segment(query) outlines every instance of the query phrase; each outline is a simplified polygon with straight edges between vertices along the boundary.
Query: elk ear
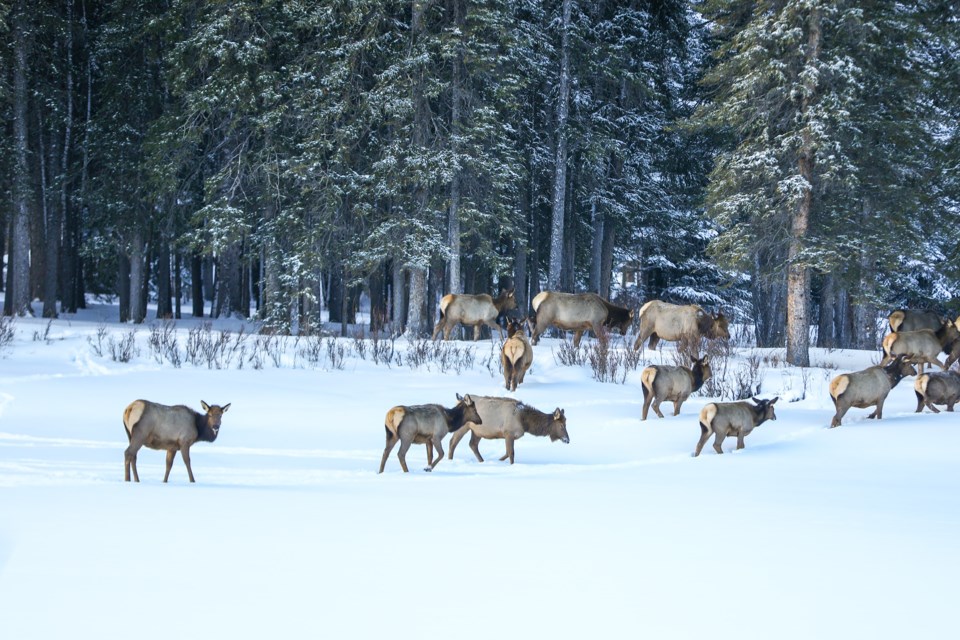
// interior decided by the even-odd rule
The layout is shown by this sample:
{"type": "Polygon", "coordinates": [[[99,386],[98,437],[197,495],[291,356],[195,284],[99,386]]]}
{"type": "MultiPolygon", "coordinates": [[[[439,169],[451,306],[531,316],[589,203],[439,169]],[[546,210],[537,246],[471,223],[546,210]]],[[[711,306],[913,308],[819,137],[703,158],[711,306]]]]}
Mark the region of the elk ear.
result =
{"type": "Polygon", "coordinates": [[[629,312],[628,316],[631,320],[632,319],[635,317],[635,313],[633,309],[632,308],[629,312]]]}
{"type": "Polygon", "coordinates": [[[701,363],[704,367],[705,366],[709,364],[709,356],[705,356],[701,361],[701,363]]]}
{"type": "Polygon", "coordinates": [[[228,410],[232,403],[229,403],[222,407],[222,412],[224,412],[224,413],[228,410]]]}
{"type": "Polygon", "coordinates": [[[455,394],[458,401],[462,401],[463,399],[463,397],[458,393],[455,394]]]}
{"type": "Polygon", "coordinates": [[[470,406],[474,403],[470,395],[466,393],[461,400],[462,400],[466,406],[470,406]]]}
{"type": "Polygon", "coordinates": [[[204,410],[205,411],[209,411],[210,408],[208,404],[202,400],[201,401],[201,405],[204,410]]]}

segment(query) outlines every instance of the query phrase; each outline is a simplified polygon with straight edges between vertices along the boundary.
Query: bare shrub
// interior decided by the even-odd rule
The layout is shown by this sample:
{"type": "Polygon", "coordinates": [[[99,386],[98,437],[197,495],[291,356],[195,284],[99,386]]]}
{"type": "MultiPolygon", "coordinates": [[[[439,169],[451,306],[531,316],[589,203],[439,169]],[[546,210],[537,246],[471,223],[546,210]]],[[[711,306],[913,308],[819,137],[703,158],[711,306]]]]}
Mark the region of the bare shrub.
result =
{"type": "Polygon", "coordinates": [[[582,342],[580,346],[574,346],[572,342],[565,339],[559,345],[553,352],[554,359],[556,363],[564,366],[583,366],[589,361],[586,345],[582,342]]]}
{"type": "Polygon", "coordinates": [[[53,322],[53,318],[50,318],[46,324],[43,330],[34,330],[33,335],[33,342],[42,341],[46,343],[46,344],[50,344],[52,341],[50,337],[50,333],[52,326],[53,322]]]}
{"type": "Polygon", "coordinates": [[[601,328],[594,341],[586,348],[588,361],[595,379],[601,382],[609,382],[624,384],[630,371],[637,369],[640,363],[639,353],[621,343],[620,349],[612,345],[609,331],[605,328],[601,328]]]}
{"type": "Polygon", "coordinates": [[[136,343],[136,330],[134,327],[118,341],[115,341],[112,335],[108,337],[107,342],[112,361],[123,363],[128,363],[134,358],[140,356],[140,351],[136,343]]]}
{"type": "Polygon", "coordinates": [[[161,365],[166,359],[176,368],[180,368],[183,358],[179,346],[174,322],[166,321],[160,324],[155,324],[151,326],[148,342],[151,356],[161,365]]]}
{"type": "Polygon", "coordinates": [[[95,336],[88,336],[87,340],[90,345],[92,351],[99,357],[104,357],[104,347],[108,334],[108,330],[105,323],[101,322],[98,324],[95,336]]]}
{"type": "Polygon", "coordinates": [[[344,362],[347,350],[343,343],[332,337],[328,337],[325,341],[327,360],[331,370],[342,370],[344,367],[344,362]]]}
{"type": "Polygon", "coordinates": [[[10,316],[0,316],[0,353],[11,347],[16,334],[15,327],[16,321],[14,317],[10,316]]]}

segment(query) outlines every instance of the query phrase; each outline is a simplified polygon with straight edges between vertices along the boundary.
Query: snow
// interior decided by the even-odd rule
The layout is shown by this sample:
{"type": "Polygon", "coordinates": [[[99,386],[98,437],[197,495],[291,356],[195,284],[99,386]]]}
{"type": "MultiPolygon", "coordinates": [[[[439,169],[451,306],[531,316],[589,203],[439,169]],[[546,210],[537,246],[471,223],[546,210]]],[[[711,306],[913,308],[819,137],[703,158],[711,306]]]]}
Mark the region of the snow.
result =
{"type": "MultiPolygon", "coordinates": [[[[839,429],[827,429],[833,409],[825,388],[834,375],[873,364],[876,353],[814,351],[812,360],[829,368],[807,371],[764,364],[762,396],[782,395],[775,421],[759,426],[735,453],[736,438],[727,438],[722,457],[708,444],[700,458],[690,457],[700,432],[696,415],[709,398],[692,396],[678,417],[640,421],[639,371],[623,385],[597,383],[586,368],[560,367],[550,352],[559,342],[542,339],[526,383],[513,395],[542,410],[565,408],[571,444],[527,436],[516,444],[516,465],[498,462],[502,441],[481,443],[487,462],[477,463],[465,442],[429,474],[423,446],[415,445],[408,455],[411,473],[402,475],[394,449],[383,475],[376,474],[384,444],[383,416],[392,405],[436,402],[451,406],[457,394],[510,395],[486,362],[491,341],[478,343],[475,365],[459,374],[346,358],[343,370],[291,366],[221,370],[156,363],[147,350],[148,326],[136,333],[141,355],[125,365],[94,354],[88,340],[116,309],[97,307],[54,321],[45,341],[46,319],[18,319],[14,343],[0,354],[0,638],[152,638],[421,637],[439,633],[456,638],[582,637],[845,638],[947,637],[954,625],[960,515],[960,426],[954,414],[914,413],[916,402],[909,377],[890,393],[882,421],[865,420],[868,410],[851,409],[839,429]],[[196,484],[190,485],[178,455],[168,485],[162,484],[163,453],[143,448],[138,457],[141,484],[123,483],[123,408],[137,397],[169,404],[232,403],[217,440],[191,449],[196,484]]],[[[181,346],[195,320],[177,322],[181,346]]],[[[117,340],[132,327],[105,323],[117,340]]],[[[215,322],[214,330],[239,328],[237,320],[215,322]]],[[[669,346],[649,359],[670,363],[669,346]]]]}

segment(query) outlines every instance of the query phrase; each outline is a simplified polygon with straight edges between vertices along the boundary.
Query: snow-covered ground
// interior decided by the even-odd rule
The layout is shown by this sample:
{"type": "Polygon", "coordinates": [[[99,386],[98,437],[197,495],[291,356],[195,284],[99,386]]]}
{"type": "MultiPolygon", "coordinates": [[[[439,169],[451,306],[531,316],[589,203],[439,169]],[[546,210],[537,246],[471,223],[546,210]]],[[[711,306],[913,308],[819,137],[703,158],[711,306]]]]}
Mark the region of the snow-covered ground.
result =
{"type": "MultiPolygon", "coordinates": [[[[498,462],[503,442],[483,442],[486,463],[477,463],[465,442],[428,474],[423,446],[410,448],[410,474],[401,474],[395,449],[382,476],[376,473],[384,445],[383,415],[393,404],[455,403],[455,394],[508,395],[491,360],[491,341],[476,344],[474,366],[459,373],[379,364],[348,354],[341,369],[296,358],[226,369],[156,362],[147,345],[149,325],[136,331],[140,355],[124,364],[94,353],[98,326],[118,342],[132,327],[101,322],[116,310],[95,305],[81,315],[54,320],[19,319],[14,343],[0,353],[0,638],[353,638],[414,637],[493,638],[945,638],[954,636],[960,564],[960,422],[955,414],[916,414],[911,378],[892,390],[881,422],[865,420],[868,410],[852,409],[839,429],[827,429],[833,410],[826,388],[832,376],[876,362],[873,352],[814,352],[819,367],[806,371],[764,364],[761,396],[781,395],[776,420],[757,427],[740,452],[728,437],[721,457],[708,445],[700,458],[690,457],[700,432],[696,416],[709,397],[691,397],[678,417],[640,421],[639,371],[622,384],[596,383],[587,367],[561,367],[552,355],[559,341],[546,339],[536,348],[534,368],[514,396],[542,410],[565,408],[571,444],[527,436],[517,443],[516,465],[498,462]],[[232,403],[216,443],[198,443],[191,451],[196,484],[190,485],[178,455],[168,485],[161,484],[164,453],[143,448],[139,454],[140,485],[123,483],[123,408],[137,397],[169,404],[232,403]]],[[[181,348],[194,321],[176,323],[181,348]]],[[[239,322],[217,322],[213,331],[239,328],[239,322]]],[[[671,363],[668,348],[651,359],[671,363]]]]}

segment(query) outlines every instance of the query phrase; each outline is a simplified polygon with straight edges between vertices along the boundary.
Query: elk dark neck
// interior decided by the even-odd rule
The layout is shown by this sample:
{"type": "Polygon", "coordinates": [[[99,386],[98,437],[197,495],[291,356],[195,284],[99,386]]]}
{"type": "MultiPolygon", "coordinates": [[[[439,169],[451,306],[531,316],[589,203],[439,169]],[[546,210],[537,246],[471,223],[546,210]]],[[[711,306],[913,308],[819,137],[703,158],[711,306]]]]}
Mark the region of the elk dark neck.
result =
{"type": "Polygon", "coordinates": [[[753,421],[755,426],[759,426],[761,424],[766,421],[766,405],[756,405],[758,406],[749,405],[753,415],[753,421]]]}
{"type": "Polygon", "coordinates": [[[493,299],[493,303],[498,312],[498,313],[502,313],[505,305],[509,297],[508,293],[505,291],[500,293],[497,297],[493,299]]]}
{"type": "Polygon", "coordinates": [[[698,391],[703,385],[705,381],[703,366],[695,366],[691,370],[693,381],[692,391],[698,391]]]}
{"type": "Polygon", "coordinates": [[[195,424],[198,435],[198,440],[201,441],[213,442],[217,436],[216,432],[208,426],[207,414],[195,413],[195,424]]]}
{"type": "Polygon", "coordinates": [[[524,431],[536,436],[546,436],[550,434],[551,414],[547,414],[528,406],[522,404],[518,404],[517,409],[524,431]]]}
{"type": "Polygon", "coordinates": [[[900,381],[906,376],[902,373],[899,362],[894,362],[883,369],[889,380],[891,387],[891,389],[897,386],[900,381]],[[896,364],[895,367],[892,365],[896,364]]]}
{"type": "Polygon", "coordinates": [[[449,431],[455,431],[464,425],[464,421],[465,405],[460,401],[456,406],[450,409],[441,406],[447,422],[449,431]]]}

